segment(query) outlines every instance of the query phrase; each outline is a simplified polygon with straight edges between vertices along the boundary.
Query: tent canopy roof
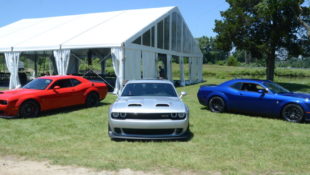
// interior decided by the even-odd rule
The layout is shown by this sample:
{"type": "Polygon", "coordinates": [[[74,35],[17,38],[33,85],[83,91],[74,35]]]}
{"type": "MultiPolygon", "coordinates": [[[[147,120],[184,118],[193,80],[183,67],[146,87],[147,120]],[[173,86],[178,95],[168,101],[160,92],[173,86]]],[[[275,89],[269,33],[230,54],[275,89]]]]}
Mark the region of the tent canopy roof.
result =
{"type": "Polygon", "coordinates": [[[16,22],[0,28],[0,52],[15,51],[28,51],[53,50],[61,48],[66,49],[96,48],[111,47],[119,47],[125,42],[137,33],[170,11],[176,9],[176,7],[165,7],[161,8],[142,9],[134,10],[129,10],[108,12],[66,16],[28,19],[23,19],[16,22]]]}

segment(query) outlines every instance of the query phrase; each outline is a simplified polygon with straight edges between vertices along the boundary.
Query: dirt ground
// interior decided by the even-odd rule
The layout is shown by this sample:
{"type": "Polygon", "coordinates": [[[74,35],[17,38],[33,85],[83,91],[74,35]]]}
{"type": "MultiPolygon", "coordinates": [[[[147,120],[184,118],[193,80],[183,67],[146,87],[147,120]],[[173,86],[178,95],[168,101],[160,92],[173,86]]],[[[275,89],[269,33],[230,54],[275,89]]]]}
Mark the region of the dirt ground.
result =
{"type": "Polygon", "coordinates": [[[148,173],[140,171],[135,171],[128,169],[124,169],[117,171],[96,171],[92,169],[84,168],[80,167],[68,166],[52,165],[47,162],[41,162],[26,160],[24,160],[20,158],[11,157],[7,156],[8,157],[0,157],[0,175],[162,175],[159,173],[152,172],[148,173]]]}
{"type": "Polygon", "coordinates": [[[163,174],[155,171],[151,172],[136,171],[129,169],[122,169],[118,171],[107,171],[105,170],[101,171],[97,171],[93,169],[85,168],[82,167],[70,166],[52,165],[46,161],[44,162],[29,160],[12,156],[0,156],[0,175],[165,175],[169,174],[188,175],[222,175],[222,173],[215,171],[194,172],[190,171],[186,171],[172,168],[170,171],[163,174]]]}

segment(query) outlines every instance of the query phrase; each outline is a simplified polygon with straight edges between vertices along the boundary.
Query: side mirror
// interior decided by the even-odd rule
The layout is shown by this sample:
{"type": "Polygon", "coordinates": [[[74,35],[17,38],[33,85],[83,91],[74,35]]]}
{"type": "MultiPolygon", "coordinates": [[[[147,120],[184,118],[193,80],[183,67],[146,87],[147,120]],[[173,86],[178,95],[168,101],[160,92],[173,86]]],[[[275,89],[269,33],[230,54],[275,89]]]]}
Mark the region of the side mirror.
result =
{"type": "Polygon", "coordinates": [[[182,91],[180,97],[181,99],[184,95],[185,96],[188,94],[186,92],[182,91]]]}
{"type": "Polygon", "coordinates": [[[267,93],[267,91],[263,89],[259,89],[258,92],[259,93],[263,94],[267,93]]]}
{"type": "Polygon", "coordinates": [[[60,89],[60,86],[54,86],[53,90],[54,89],[60,89]]]}

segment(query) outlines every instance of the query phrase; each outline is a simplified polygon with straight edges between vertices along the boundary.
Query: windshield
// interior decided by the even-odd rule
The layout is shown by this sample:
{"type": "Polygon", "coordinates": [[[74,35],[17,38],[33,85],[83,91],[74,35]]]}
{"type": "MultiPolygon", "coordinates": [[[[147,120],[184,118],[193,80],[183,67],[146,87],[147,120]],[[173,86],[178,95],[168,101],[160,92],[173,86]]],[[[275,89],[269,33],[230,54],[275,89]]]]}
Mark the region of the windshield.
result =
{"type": "Polygon", "coordinates": [[[291,92],[278,84],[271,82],[264,82],[263,84],[270,90],[275,93],[284,93],[291,92]]]}
{"type": "Polygon", "coordinates": [[[161,96],[174,97],[178,97],[174,88],[171,84],[163,83],[131,83],[127,85],[126,85],[123,91],[122,96],[161,96]]]}
{"type": "Polygon", "coordinates": [[[23,88],[28,89],[36,89],[41,90],[46,89],[46,87],[53,81],[49,79],[43,79],[37,78],[39,79],[35,79],[31,81],[24,86],[23,87],[23,88]]]}

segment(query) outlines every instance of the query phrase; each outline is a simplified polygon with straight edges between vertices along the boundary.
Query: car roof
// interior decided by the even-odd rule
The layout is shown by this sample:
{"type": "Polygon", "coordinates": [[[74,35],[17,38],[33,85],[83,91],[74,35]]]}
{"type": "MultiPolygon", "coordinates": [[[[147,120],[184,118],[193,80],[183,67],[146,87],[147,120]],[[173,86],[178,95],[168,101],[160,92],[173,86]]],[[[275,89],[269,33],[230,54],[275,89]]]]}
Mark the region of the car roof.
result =
{"type": "Polygon", "coordinates": [[[67,75],[53,75],[51,76],[45,76],[39,77],[37,78],[44,79],[50,79],[54,80],[65,79],[69,79],[71,78],[80,79],[78,80],[85,79],[79,76],[67,75]]]}
{"type": "Polygon", "coordinates": [[[223,84],[223,85],[235,83],[240,82],[255,83],[260,83],[271,82],[270,80],[266,80],[254,79],[234,79],[232,80],[227,81],[221,84],[223,84]]]}
{"type": "Polygon", "coordinates": [[[141,80],[131,80],[127,81],[126,85],[127,84],[134,83],[165,83],[170,84],[174,85],[173,84],[170,80],[165,80],[151,79],[143,79],[141,80]]]}

